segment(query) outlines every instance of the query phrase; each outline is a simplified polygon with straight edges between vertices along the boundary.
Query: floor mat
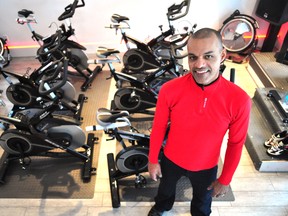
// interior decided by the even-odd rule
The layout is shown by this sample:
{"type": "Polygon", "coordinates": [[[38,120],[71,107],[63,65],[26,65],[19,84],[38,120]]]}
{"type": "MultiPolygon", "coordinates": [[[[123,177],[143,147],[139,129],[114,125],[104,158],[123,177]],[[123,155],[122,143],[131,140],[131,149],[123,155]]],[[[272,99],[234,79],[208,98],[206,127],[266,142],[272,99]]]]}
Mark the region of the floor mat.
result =
{"type": "MultiPolygon", "coordinates": [[[[120,200],[125,202],[153,202],[156,195],[159,183],[152,180],[148,175],[149,174],[144,174],[147,180],[147,184],[145,188],[135,188],[134,179],[130,177],[131,178],[122,179],[118,181],[119,183],[119,190],[120,200]]],[[[184,177],[183,177],[178,181],[177,185],[175,202],[182,202],[191,201],[192,195],[192,190],[190,182],[188,178],[184,177]]],[[[213,197],[213,201],[234,201],[235,199],[231,188],[230,186],[228,191],[224,197],[214,198],[213,197]]]]}
{"type": "Polygon", "coordinates": [[[83,162],[79,158],[65,156],[61,158],[42,157],[36,156],[38,157],[31,157],[31,164],[26,169],[22,169],[18,161],[12,161],[9,165],[5,178],[5,183],[0,186],[0,198],[58,198],[81,199],[88,199],[93,198],[95,185],[96,176],[92,175],[90,182],[84,183],[81,178],[83,162]]]}
{"type": "MultiPolygon", "coordinates": [[[[0,184],[0,198],[58,198],[81,199],[91,199],[94,195],[96,180],[96,176],[92,176],[90,183],[84,183],[81,178],[82,166],[82,161],[75,157],[54,158],[44,157],[31,157],[32,161],[30,165],[25,170],[21,169],[18,161],[13,161],[10,165],[5,177],[5,184],[0,184]]],[[[88,135],[85,131],[86,126],[94,125],[96,122],[96,110],[101,107],[106,107],[110,84],[110,80],[106,80],[107,76],[110,76],[105,71],[101,71],[97,76],[91,86],[84,92],[79,91],[80,87],[84,81],[82,77],[76,76],[69,76],[69,80],[73,85],[79,94],[82,93],[88,98],[84,103],[81,117],[83,117],[82,125],[81,126],[84,132],[88,135]]],[[[97,168],[98,164],[99,150],[102,136],[102,132],[95,132],[95,137],[99,138],[98,144],[94,145],[93,167],[97,168]]],[[[17,62],[22,63],[22,58],[16,59],[15,57],[14,62],[16,64],[11,64],[11,70],[16,69],[17,72],[17,62]]],[[[6,106],[6,114],[4,109],[0,111],[2,115],[7,115],[10,107],[6,106]]],[[[30,62],[34,63],[36,68],[37,63],[32,60],[30,62]]]]}
{"type": "MultiPolygon", "coordinates": [[[[118,180],[119,186],[119,195],[121,201],[134,202],[153,202],[156,195],[159,183],[159,182],[152,181],[147,172],[146,174],[141,174],[147,179],[147,184],[145,188],[135,188],[135,176],[130,176],[132,177],[125,178],[118,180]]],[[[190,182],[188,178],[182,177],[178,182],[177,186],[176,201],[183,202],[187,201],[191,201],[192,195],[192,190],[190,182]]],[[[141,122],[136,121],[131,124],[136,128],[142,133],[149,134],[152,126],[152,121],[139,121],[141,122]]],[[[231,187],[229,187],[229,190],[224,197],[213,198],[213,201],[234,201],[235,199],[231,187]]],[[[223,165],[222,160],[219,160],[218,167],[218,176],[222,171],[223,165]]],[[[122,148],[119,144],[117,151],[120,152],[122,148]]]]}

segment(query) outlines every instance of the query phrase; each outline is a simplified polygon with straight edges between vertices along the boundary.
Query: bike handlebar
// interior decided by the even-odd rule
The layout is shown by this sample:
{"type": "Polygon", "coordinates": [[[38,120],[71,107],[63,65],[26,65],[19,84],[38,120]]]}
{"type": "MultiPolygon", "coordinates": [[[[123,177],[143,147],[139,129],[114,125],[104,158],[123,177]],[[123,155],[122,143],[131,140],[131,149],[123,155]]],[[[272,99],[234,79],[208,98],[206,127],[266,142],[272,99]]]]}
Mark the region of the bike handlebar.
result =
{"type": "Polygon", "coordinates": [[[66,82],[67,80],[68,60],[68,59],[64,57],[62,61],[59,60],[55,62],[50,66],[54,71],[51,75],[45,74],[42,76],[40,84],[38,90],[41,95],[47,95],[62,87],[66,82]],[[48,82],[56,79],[60,72],[63,67],[63,75],[61,81],[62,82],[57,83],[57,85],[52,86],[54,87],[49,86],[49,89],[45,88],[45,84],[47,85],[48,82]],[[56,69],[52,68],[56,66],[56,69]]]}
{"type": "Polygon", "coordinates": [[[188,11],[189,11],[190,3],[191,0],[185,0],[181,3],[177,5],[175,4],[174,4],[168,8],[167,16],[169,21],[177,20],[178,19],[183,17],[187,15],[188,11]],[[181,14],[182,10],[185,6],[186,7],[185,12],[181,14]],[[176,14],[180,14],[177,16],[174,15],[178,15],[176,14]]]}
{"type": "Polygon", "coordinates": [[[177,54],[176,50],[181,49],[187,45],[190,35],[191,34],[193,33],[192,32],[185,34],[181,35],[182,39],[176,41],[171,43],[170,45],[171,49],[171,52],[174,57],[174,58],[178,59],[182,59],[186,57],[187,55],[188,57],[188,53],[186,53],[183,55],[177,55],[177,54]],[[178,44],[176,43],[181,41],[182,43],[178,44]],[[185,42],[182,42],[183,41],[185,42]]]}
{"type": "Polygon", "coordinates": [[[183,34],[174,35],[173,37],[174,37],[172,42],[170,42],[171,52],[174,58],[177,59],[182,59],[189,55],[187,54],[189,53],[185,53],[184,55],[177,55],[176,50],[181,49],[185,46],[187,45],[190,35],[194,33],[194,31],[197,26],[197,24],[194,24],[191,31],[183,34]],[[181,43],[179,45],[179,42],[183,42],[181,43]]]}
{"type": "Polygon", "coordinates": [[[18,24],[24,25],[26,23],[37,23],[36,19],[33,17],[28,17],[26,18],[17,18],[16,21],[18,24]]]}
{"type": "Polygon", "coordinates": [[[39,50],[38,54],[41,56],[50,54],[54,52],[60,47],[61,41],[61,30],[57,30],[56,33],[44,39],[43,40],[44,44],[39,48],[39,50]],[[48,43],[47,40],[50,39],[50,40],[48,43]]]}
{"type": "Polygon", "coordinates": [[[78,4],[79,0],[74,0],[74,2],[65,7],[65,10],[58,18],[59,21],[62,21],[68,18],[70,18],[74,15],[75,11],[76,8],[80,7],[84,7],[85,5],[85,4],[84,0],[81,0],[81,2],[82,3],[78,4]]]}
{"type": "Polygon", "coordinates": [[[110,24],[109,26],[105,26],[105,28],[116,29],[130,29],[130,26],[124,26],[120,24],[110,24]]]}

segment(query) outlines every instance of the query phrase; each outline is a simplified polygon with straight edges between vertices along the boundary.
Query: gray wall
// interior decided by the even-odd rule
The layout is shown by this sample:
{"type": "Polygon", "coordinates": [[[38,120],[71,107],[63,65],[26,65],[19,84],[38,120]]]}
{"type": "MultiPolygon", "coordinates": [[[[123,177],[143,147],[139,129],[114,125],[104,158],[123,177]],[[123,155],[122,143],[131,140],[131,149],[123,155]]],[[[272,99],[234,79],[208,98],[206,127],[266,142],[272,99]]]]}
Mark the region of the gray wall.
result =
{"type": "MultiPolygon", "coordinates": [[[[182,0],[167,0],[163,1],[151,0],[85,0],[86,5],[82,8],[78,8],[72,20],[72,24],[75,29],[76,37],[73,38],[84,45],[87,49],[87,53],[95,53],[97,46],[106,46],[122,50],[124,47],[120,43],[120,34],[115,35],[115,31],[104,27],[110,24],[110,16],[114,13],[116,13],[130,17],[131,30],[127,30],[127,34],[144,41],[145,39],[157,36],[160,31],[158,26],[162,24],[165,30],[167,27],[166,13],[169,6],[174,3],[180,3],[182,0]]],[[[17,14],[18,10],[25,9],[33,10],[38,23],[33,25],[34,30],[43,35],[48,35],[55,32],[56,28],[53,24],[51,28],[47,27],[53,22],[60,23],[57,18],[64,11],[64,7],[73,2],[73,0],[0,0],[0,36],[7,35],[9,38],[9,44],[14,45],[36,45],[37,43],[32,41],[30,31],[26,25],[20,25],[16,23],[17,14]]],[[[180,21],[174,21],[175,26],[180,25],[188,21],[192,24],[197,23],[197,28],[206,27],[220,28],[224,19],[225,19],[237,8],[240,12],[255,17],[261,26],[261,31],[266,31],[268,24],[264,21],[259,20],[253,13],[257,5],[258,0],[191,0],[191,4],[189,14],[180,21]]],[[[26,49],[11,49],[12,56],[34,56],[37,48],[30,48],[26,49]]]]}

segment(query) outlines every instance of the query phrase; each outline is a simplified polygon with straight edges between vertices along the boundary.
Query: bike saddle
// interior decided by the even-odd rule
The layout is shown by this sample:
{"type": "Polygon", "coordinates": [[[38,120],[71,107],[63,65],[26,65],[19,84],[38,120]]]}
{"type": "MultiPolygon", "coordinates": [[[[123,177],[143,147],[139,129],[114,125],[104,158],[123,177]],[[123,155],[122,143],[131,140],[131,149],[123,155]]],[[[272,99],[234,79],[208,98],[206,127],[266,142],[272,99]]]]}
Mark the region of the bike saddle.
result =
{"type": "Polygon", "coordinates": [[[105,126],[109,124],[113,123],[119,118],[129,116],[129,115],[128,111],[114,111],[104,108],[99,108],[96,115],[96,119],[98,123],[102,126],[105,126]]]}
{"type": "Polygon", "coordinates": [[[113,54],[120,53],[119,50],[106,48],[107,47],[99,47],[97,50],[97,56],[101,58],[106,58],[111,55],[113,54]]]}
{"type": "Polygon", "coordinates": [[[123,21],[129,20],[129,18],[125,16],[122,16],[118,14],[113,14],[111,18],[111,21],[115,23],[119,23],[123,21]]]}
{"type": "Polygon", "coordinates": [[[27,18],[29,15],[34,14],[34,12],[30,10],[24,9],[20,10],[22,11],[18,11],[18,15],[19,17],[23,17],[27,18]]]}

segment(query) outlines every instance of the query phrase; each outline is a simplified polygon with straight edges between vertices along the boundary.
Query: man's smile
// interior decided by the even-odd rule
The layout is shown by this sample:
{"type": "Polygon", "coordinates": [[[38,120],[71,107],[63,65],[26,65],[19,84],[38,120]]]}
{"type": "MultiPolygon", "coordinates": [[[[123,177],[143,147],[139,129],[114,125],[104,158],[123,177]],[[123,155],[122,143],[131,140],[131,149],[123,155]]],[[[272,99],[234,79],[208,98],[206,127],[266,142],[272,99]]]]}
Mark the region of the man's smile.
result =
{"type": "Polygon", "coordinates": [[[203,74],[211,71],[207,68],[203,68],[205,69],[193,69],[193,73],[199,74],[203,74]]]}

